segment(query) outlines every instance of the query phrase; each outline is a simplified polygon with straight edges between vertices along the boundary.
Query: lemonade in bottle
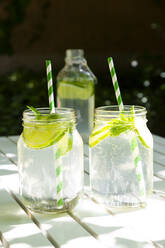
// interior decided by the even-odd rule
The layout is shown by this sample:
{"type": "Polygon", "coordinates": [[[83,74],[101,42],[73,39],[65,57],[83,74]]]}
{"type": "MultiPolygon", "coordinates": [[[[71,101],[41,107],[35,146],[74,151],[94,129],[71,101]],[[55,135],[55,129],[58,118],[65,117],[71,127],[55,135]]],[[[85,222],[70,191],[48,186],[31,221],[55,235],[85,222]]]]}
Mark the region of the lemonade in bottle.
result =
{"type": "Polygon", "coordinates": [[[92,130],[93,126],[94,110],[94,90],[95,86],[96,78],[89,68],[83,54],[83,50],[71,49],[66,51],[65,67],[60,71],[57,77],[57,99],[58,107],[70,107],[75,109],[77,114],[78,122],[77,128],[85,143],[87,143],[89,135],[92,130]]]}

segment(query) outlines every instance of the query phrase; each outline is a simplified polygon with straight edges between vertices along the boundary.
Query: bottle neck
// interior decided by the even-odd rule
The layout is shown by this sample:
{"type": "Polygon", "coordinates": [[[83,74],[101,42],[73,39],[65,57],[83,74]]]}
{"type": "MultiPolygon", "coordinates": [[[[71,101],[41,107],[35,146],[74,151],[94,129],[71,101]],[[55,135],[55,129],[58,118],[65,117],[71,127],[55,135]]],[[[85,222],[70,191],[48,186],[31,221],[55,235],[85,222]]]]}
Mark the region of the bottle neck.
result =
{"type": "Polygon", "coordinates": [[[66,51],[66,55],[65,59],[66,65],[78,65],[82,64],[83,65],[87,65],[86,59],[84,57],[84,51],[81,49],[69,49],[67,50],[66,51]]]}

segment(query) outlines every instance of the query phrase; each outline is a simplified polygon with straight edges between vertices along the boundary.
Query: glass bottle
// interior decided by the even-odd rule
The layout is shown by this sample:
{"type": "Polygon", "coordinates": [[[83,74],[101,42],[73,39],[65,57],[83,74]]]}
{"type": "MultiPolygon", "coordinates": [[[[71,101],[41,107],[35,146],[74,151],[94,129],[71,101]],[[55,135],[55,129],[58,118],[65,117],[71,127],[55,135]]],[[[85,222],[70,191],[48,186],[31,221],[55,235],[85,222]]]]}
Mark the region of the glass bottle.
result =
{"type": "Polygon", "coordinates": [[[36,116],[31,110],[25,110],[23,114],[23,131],[18,141],[18,161],[20,184],[20,194],[26,206],[34,211],[41,212],[62,212],[71,209],[75,206],[82,191],[83,187],[83,142],[76,128],[76,122],[75,113],[72,109],[62,108],[56,109],[56,114],[50,114],[49,109],[47,108],[38,108],[40,115],[36,116]]]}
{"type": "Polygon", "coordinates": [[[107,106],[102,107],[96,108],[95,115],[95,126],[90,136],[89,141],[90,149],[89,154],[90,176],[90,185],[93,196],[99,201],[109,207],[138,207],[146,204],[147,198],[152,194],[153,182],[153,143],[152,136],[146,124],[147,121],[146,116],[146,108],[135,105],[133,113],[132,106],[124,106],[124,110],[122,113],[118,110],[118,106],[107,106]]]}
{"type": "Polygon", "coordinates": [[[89,135],[92,130],[93,126],[94,110],[94,100],[95,102],[94,91],[96,78],[89,68],[86,59],[84,58],[84,54],[83,50],[77,49],[70,49],[66,51],[65,66],[59,73],[57,77],[57,103],[58,107],[70,107],[75,109],[76,111],[78,122],[77,128],[85,143],[89,143],[88,142],[89,135]]]}

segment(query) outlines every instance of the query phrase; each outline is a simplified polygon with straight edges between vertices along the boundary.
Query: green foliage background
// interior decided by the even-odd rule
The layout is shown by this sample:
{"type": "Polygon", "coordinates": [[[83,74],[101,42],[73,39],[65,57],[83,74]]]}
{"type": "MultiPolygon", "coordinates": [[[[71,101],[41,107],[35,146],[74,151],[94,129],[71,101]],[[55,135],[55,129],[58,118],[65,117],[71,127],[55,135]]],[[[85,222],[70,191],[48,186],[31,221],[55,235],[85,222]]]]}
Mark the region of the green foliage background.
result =
{"type": "MultiPolygon", "coordinates": [[[[144,55],[133,59],[138,61],[138,66],[134,67],[129,66],[123,70],[122,68],[118,68],[117,72],[123,99],[125,104],[143,105],[147,108],[148,114],[148,124],[152,132],[165,137],[165,130],[164,126],[165,120],[164,106],[165,92],[165,68],[164,70],[165,61],[163,56],[156,56],[144,55]]],[[[5,135],[11,135],[20,134],[22,129],[21,124],[22,113],[26,106],[29,105],[36,107],[48,106],[47,88],[46,77],[45,73],[31,71],[24,68],[18,68],[17,70],[0,75],[0,136],[5,135]]],[[[31,0],[10,0],[5,6],[5,10],[7,14],[7,18],[0,18],[0,55],[13,55],[13,49],[11,43],[11,35],[13,28],[24,20],[27,7],[31,0]]],[[[98,83],[96,86],[96,106],[116,104],[115,96],[110,77],[108,67],[101,73],[94,72],[98,79],[98,83]]],[[[153,0],[155,4],[161,6],[162,0],[153,0]]],[[[56,71],[54,75],[54,81],[55,83],[56,74],[62,68],[56,68],[56,71]]],[[[44,6],[48,6],[51,2],[47,0],[44,6]]],[[[5,0],[1,0],[0,3],[5,3],[5,0]]]]}
{"type": "MultiPolygon", "coordinates": [[[[47,85],[45,73],[38,73],[23,69],[16,70],[17,71],[0,76],[0,115],[1,119],[0,124],[0,135],[13,135],[21,133],[22,127],[21,123],[22,113],[25,109],[27,104],[36,107],[43,107],[48,106],[47,85]]],[[[122,71],[118,74],[123,101],[126,104],[142,105],[146,107],[148,112],[147,117],[149,121],[148,125],[152,132],[160,135],[165,136],[164,124],[165,122],[164,108],[165,90],[165,76],[162,72],[161,68],[151,63],[146,62],[146,64],[141,68],[129,68],[128,72],[122,71]],[[161,78],[160,75],[164,75],[164,78],[161,78]]],[[[108,69],[106,74],[97,75],[98,79],[98,82],[95,88],[96,107],[104,105],[116,104],[116,101],[114,91],[108,69]]],[[[58,69],[54,75],[54,83],[55,81],[58,69]]],[[[55,93],[57,91],[54,84],[55,93]]]]}

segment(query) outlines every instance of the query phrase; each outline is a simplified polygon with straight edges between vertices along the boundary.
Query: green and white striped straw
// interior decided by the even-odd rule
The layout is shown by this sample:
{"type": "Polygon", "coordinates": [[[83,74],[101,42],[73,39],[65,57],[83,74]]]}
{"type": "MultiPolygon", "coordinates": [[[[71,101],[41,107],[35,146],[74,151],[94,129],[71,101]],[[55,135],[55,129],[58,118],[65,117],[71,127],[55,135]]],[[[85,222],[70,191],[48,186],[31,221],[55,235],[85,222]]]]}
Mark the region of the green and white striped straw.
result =
{"type": "MultiPolygon", "coordinates": [[[[55,156],[55,162],[56,180],[56,185],[57,203],[58,207],[61,208],[63,207],[63,191],[62,174],[62,164],[61,155],[61,151],[60,146],[59,148],[57,143],[57,150],[55,156]]],[[[53,84],[52,75],[51,62],[50,60],[46,60],[46,69],[47,73],[48,91],[49,103],[50,111],[51,113],[55,113],[54,95],[53,90],[53,84]]]]}
{"type": "Polygon", "coordinates": [[[131,149],[133,157],[135,167],[136,171],[137,179],[139,184],[139,188],[141,199],[145,200],[145,186],[143,173],[142,168],[142,164],[139,153],[138,144],[136,136],[134,136],[131,141],[131,149]]]}
{"type": "MultiPolygon", "coordinates": [[[[136,174],[139,186],[139,190],[141,198],[141,200],[144,200],[145,198],[145,185],[143,172],[142,168],[142,164],[139,151],[138,144],[136,136],[134,136],[131,141],[131,149],[133,157],[133,159],[135,167],[136,174]]],[[[110,72],[112,79],[115,92],[115,93],[119,108],[120,111],[124,111],[124,107],[120,91],[119,85],[118,83],[116,74],[112,57],[110,57],[109,56],[108,61],[110,72]]]]}
{"type": "Polygon", "coordinates": [[[48,87],[48,91],[49,103],[50,111],[51,113],[55,113],[55,106],[54,101],[53,86],[52,73],[51,62],[50,60],[46,60],[46,65],[47,77],[48,87]]]}
{"type": "Polygon", "coordinates": [[[123,103],[121,95],[119,86],[115,70],[113,61],[112,57],[109,57],[108,60],[109,67],[112,80],[114,88],[117,101],[119,108],[120,111],[123,111],[124,109],[123,103]]]}

